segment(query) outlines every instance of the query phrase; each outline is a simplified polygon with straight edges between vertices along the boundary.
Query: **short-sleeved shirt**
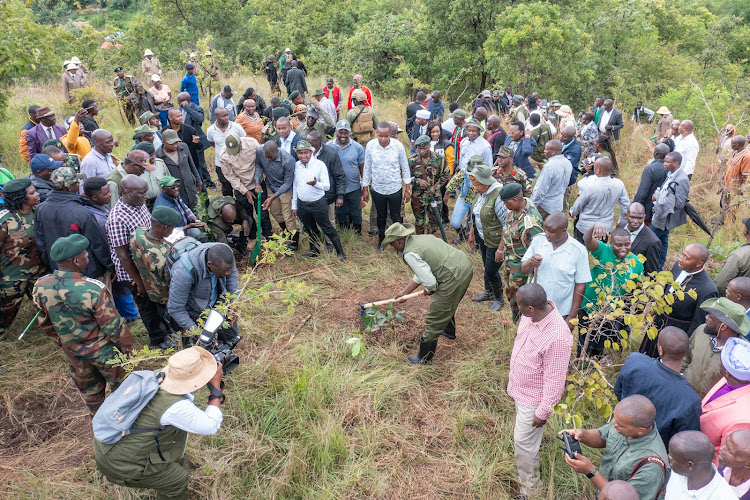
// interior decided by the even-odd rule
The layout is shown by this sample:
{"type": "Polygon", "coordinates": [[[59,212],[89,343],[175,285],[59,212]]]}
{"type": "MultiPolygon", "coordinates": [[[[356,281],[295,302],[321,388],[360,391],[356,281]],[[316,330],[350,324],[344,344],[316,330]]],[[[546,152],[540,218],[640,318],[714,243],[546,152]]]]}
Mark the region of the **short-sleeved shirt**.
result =
{"type": "Polygon", "coordinates": [[[135,228],[130,241],[130,247],[132,258],[140,274],[149,299],[154,303],[166,305],[169,294],[170,269],[167,258],[172,247],[170,243],[165,240],[158,240],[151,235],[146,228],[135,228]]]}
{"type": "Polygon", "coordinates": [[[590,313],[597,310],[598,293],[596,289],[601,287],[603,293],[617,297],[623,296],[627,293],[624,287],[626,281],[643,274],[643,265],[637,257],[630,251],[622,260],[616,256],[608,244],[600,242],[597,250],[591,252],[591,256],[598,261],[591,269],[592,281],[587,285],[582,305],[583,310],[590,313]],[[615,283],[615,288],[611,290],[604,290],[605,285],[610,282],[610,271],[607,264],[618,266],[624,262],[624,268],[616,270],[615,283]]]}
{"type": "Polygon", "coordinates": [[[131,282],[132,279],[125,270],[116,254],[115,248],[123,246],[129,246],[131,237],[136,228],[143,227],[150,229],[151,225],[151,215],[145,204],[137,208],[125,203],[121,198],[110,212],[106,225],[107,235],[111,250],[111,255],[115,268],[118,281],[131,282]]]}
{"type": "Polygon", "coordinates": [[[232,121],[230,121],[225,131],[223,132],[217,127],[215,123],[210,126],[207,130],[207,140],[214,143],[215,157],[215,166],[221,166],[221,154],[225,147],[226,137],[231,133],[236,133],[240,138],[248,136],[242,127],[242,126],[232,121]]]}
{"type": "Polygon", "coordinates": [[[641,460],[650,456],[656,456],[662,459],[668,474],[670,468],[666,450],[659,434],[655,426],[648,434],[637,438],[629,439],[616,431],[612,423],[608,423],[598,429],[602,439],[606,444],[605,451],[601,459],[599,470],[608,481],[621,480],[629,482],[637,491],[640,498],[646,500],[655,500],[666,479],[664,469],[657,463],[651,462],[642,466],[631,479],[631,474],[641,460]]]}
{"type": "Polygon", "coordinates": [[[363,146],[351,139],[347,145],[342,147],[338,144],[336,138],[328,142],[328,145],[334,147],[339,156],[346,178],[346,188],[345,193],[349,193],[357,190],[361,188],[360,179],[360,174],[359,165],[365,163],[365,150],[363,146]]]}
{"type": "Polygon", "coordinates": [[[588,261],[588,254],[586,248],[573,238],[568,235],[567,240],[555,250],[553,244],[547,240],[545,234],[539,234],[534,237],[530,246],[523,255],[522,262],[526,262],[535,254],[541,255],[543,259],[537,270],[537,282],[545,289],[548,299],[554,302],[562,316],[568,315],[572,307],[575,283],[589,283],[592,279],[588,261]]]}

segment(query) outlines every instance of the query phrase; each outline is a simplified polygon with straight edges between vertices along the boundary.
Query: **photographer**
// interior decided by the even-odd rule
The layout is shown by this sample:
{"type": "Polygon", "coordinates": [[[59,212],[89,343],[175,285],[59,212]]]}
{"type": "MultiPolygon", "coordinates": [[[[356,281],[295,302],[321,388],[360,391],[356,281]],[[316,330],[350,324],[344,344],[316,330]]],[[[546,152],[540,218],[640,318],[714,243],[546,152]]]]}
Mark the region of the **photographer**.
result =
{"type": "MultiPolygon", "coordinates": [[[[225,293],[236,294],[238,290],[238,275],[232,250],[226,243],[204,243],[184,254],[171,266],[171,278],[167,308],[169,314],[185,332],[197,327],[195,322],[204,310],[214,307],[225,293]]],[[[222,328],[217,331],[217,337],[220,342],[225,342],[237,336],[238,326],[234,324],[228,328],[222,328]]]]}
{"type": "Polygon", "coordinates": [[[94,450],[97,467],[110,482],[126,487],[155,489],[158,500],[179,499],[185,498],[189,469],[193,466],[184,456],[189,433],[208,435],[215,434],[220,428],[223,418],[220,408],[225,398],[221,390],[223,373],[221,364],[205,349],[196,346],[178,352],[169,358],[168,366],[163,369],[165,376],[158,391],[142,410],[133,424],[134,429],[164,428],[158,432],[158,442],[152,432],[130,433],[110,446],[94,439],[94,450]],[[193,402],[193,393],[207,384],[210,391],[208,405],[203,412],[193,402]]]}
{"type": "Polygon", "coordinates": [[[641,395],[632,395],[624,399],[615,406],[613,421],[597,429],[588,430],[578,429],[564,429],[559,434],[566,432],[574,439],[592,448],[605,448],[600,465],[600,470],[596,468],[589,459],[576,452],[574,460],[565,453],[565,461],[575,472],[586,475],[598,490],[602,490],[610,481],[623,480],[635,487],[640,499],[649,500],[658,498],[665,483],[670,467],[665,447],[655,425],[656,409],[649,399],[641,395]]]}

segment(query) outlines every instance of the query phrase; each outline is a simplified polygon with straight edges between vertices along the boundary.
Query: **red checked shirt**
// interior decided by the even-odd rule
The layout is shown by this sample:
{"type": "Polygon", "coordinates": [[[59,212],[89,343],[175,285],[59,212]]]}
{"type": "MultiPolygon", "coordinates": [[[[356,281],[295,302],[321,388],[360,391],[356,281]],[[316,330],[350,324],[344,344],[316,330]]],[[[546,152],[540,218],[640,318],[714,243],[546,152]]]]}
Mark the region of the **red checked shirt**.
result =
{"type": "Polygon", "coordinates": [[[131,237],[136,228],[141,227],[148,229],[151,227],[151,215],[145,204],[138,207],[134,207],[126,203],[120,198],[113,209],[110,211],[106,225],[107,235],[111,250],[111,256],[115,267],[117,280],[130,283],[132,279],[125,270],[115,252],[115,248],[122,246],[127,246],[129,252],[130,250],[129,245],[131,237]]]}
{"type": "Polygon", "coordinates": [[[559,401],[563,391],[573,343],[573,338],[565,320],[560,314],[552,301],[547,302],[554,309],[539,322],[533,322],[531,318],[526,316],[521,317],[511,357],[507,392],[518,404],[526,406],[536,406],[535,416],[546,421],[552,412],[552,407],[559,401]]]}

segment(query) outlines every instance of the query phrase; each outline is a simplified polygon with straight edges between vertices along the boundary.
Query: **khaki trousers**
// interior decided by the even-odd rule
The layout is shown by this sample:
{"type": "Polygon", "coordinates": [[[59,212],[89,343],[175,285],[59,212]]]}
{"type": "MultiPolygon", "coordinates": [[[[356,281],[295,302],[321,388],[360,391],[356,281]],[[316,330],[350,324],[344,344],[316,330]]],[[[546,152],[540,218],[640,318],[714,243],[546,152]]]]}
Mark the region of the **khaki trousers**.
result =
{"type": "Polygon", "coordinates": [[[273,199],[269,208],[270,215],[275,219],[277,223],[284,223],[290,233],[295,230],[298,230],[297,222],[292,213],[291,203],[292,199],[292,192],[291,190],[273,199]]]}
{"type": "Polygon", "coordinates": [[[520,485],[520,494],[532,497],[537,493],[541,485],[539,466],[539,452],[544,432],[544,427],[537,428],[532,425],[534,414],[537,406],[526,406],[515,403],[516,413],[514,432],[514,445],[516,462],[520,485]]]}
{"type": "Polygon", "coordinates": [[[328,217],[331,224],[335,229],[336,227],[335,206],[335,202],[333,203],[328,204],[328,217]]]}

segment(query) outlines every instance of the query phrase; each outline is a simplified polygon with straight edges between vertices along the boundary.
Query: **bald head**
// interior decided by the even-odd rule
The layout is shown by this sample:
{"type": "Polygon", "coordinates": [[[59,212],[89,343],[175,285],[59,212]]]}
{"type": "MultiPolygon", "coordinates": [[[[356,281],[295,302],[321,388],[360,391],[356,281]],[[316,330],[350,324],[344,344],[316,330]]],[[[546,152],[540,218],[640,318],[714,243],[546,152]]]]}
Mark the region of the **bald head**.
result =
{"type": "Polygon", "coordinates": [[[594,167],[594,171],[597,176],[602,177],[606,177],[610,176],[613,166],[612,161],[608,158],[603,156],[595,161],[594,167]]]}
{"type": "Polygon", "coordinates": [[[568,225],[568,219],[564,212],[557,212],[549,215],[544,222],[544,228],[554,232],[566,230],[568,225]]]}
{"type": "Polygon", "coordinates": [[[750,429],[742,429],[735,431],[728,436],[720,451],[719,461],[722,462],[724,448],[731,444],[733,458],[732,463],[725,464],[735,469],[743,468],[750,469],[750,429]]]}
{"type": "Polygon", "coordinates": [[[708,248],[704,245],[700,243],[692,243],[685,247],[685,251],[688,252],[696,258],[704,263],[708,261],[709,257],[709,252],[708,248]]]}
{"type": "Polygon", "coordinates": [[[549,141],[548,141],[545,146],[549,148],[550,150],[555,151],[557,155],[558,154],[562,152],[562,146],[563,148],[561,141],[554,139],[549,141]]]}
{"type": "Polygon", "coordinates": [[[745,147],[746,143],[746,139],[745,137],[740,135],[735,135],[737,136],[732,137],[730,141],[731,146],[733,150],[738,151],[742,150],[745,147]]]}
{"type": "Polygon", "coordinates": [[[654,425],[656,414],[656,410],[652,402],[646,397],[642,395],[632,395],[623,399],[616,405],[616,409],[621,415],[626,417],[635,428],[648,429],[654,425]]]}
{"type": "Polygon", "coordinates": [[[178,115],[182,116],[182,114],[181,110],[173,108],[169,110],[168,111],[168,117],[170,120],[171,121],[178,115]]]}
{"type": "Polygon", "coordinates": [[[612,481],[609,481],[602,489],[597,500],[639,500],[639,496],[637,491],[634,486],[627,482],[622,480],[616,480],[612,481]]]}
{"type": "Polygon", "coordinates": [[[683,120],[680,124],[680,129],[682,130],[683,134],[684,135],[688,135],[693,132],[694,128],[694,123],[690,120],[683,120]]]}
{"type": "Polygon", "coordinates": [[[666,155],[670,152],[670,150],[669,146],[663,143],[660,143],[655,146],[653,157],[658,160],[660,159],[664,159],[666,155]]]}
{"type": "Polygon", "coordinates": [[[120,183],[120,187],[122,191],[131,190],[137,190],[148,189],[148,185],[146,181],[140,177],[132,174],[128,174],[122,178],[120,183]]]}
{"type": "Polygon", "coordinates": [[[735,292],[739,295],[745,298],[750,298],[750,277],[741,276],[733,279],[729,282],[735,292]]]}
{"type": "Polygon", "coordinates": [[[484,107],[480,107],[475,111],[474,116],[480,122],[486,119],[488,115],[487,111],[484,107]]]}
{"type": "Polygon", "coordinates": [[[500,127],[501,123],[500,117],[497,115],[492,115],[487,118],[487,127],[493,130],[495,130],[500,127]]]}
{"type": "Polygon", "coordinates": [[[189,93],[187,92],[181,92],[177,95],[177,99],[178,103],[187,102],[191,102],[191,97],[189,93]]]}
{"type": "Polygon", "coordinates": [[[225,204],[221,209],[221,216],[224,221],[231,224],[237,219],[237,214],[235,206],[232,204],[225,204]]]}
{"type": "Polygon", "coordinates": [[[277,143],[273,141],[268,141],[264,143],[263,148],[265,154],[269,154],[273,156],[275,158],[276,155],[279,149],[277,143]]]}
{"type": "Polygon", "coordinates": [[[571,126],[566,126],[561,130],[560,137],[562,142],[567,143],[571,141],[575,136],[576,135],[576,131],[575,127],[571,126]]]}
{"type": "Polygon", "coordinates": [[[632,215],[637,216],[645,215],[645,208],[641,203],[637,202],[632,202],[629,206],[627,210],[627,213],[632,215]]]}
{"type": "Polygon", "coordinates": [[[669,440],[669,452],[672,457],[684,462],[692,462],[697,466],[705,468],[710,468],[715,455],[715,449],[713,444],[708,436],[701,432],[696,430],[689,430],[677,433],[669,440]]]}
{"type": "Polygon", "coordinates": [[[517,291],[516,296],[519,303],[526,307],[532,307],[535,309],[543,309],[547,303],[547,296],[543,287],[537,283],[532,283],[521,286],[517,291]]]}
{"type": "Polygon", "coordinates": [[[660,331],[658,335],[657,344],[661,358],[668,361],[682,361],[690,349],[690,341],[686,332],[677,327],[669,326],[660,331]]]}

